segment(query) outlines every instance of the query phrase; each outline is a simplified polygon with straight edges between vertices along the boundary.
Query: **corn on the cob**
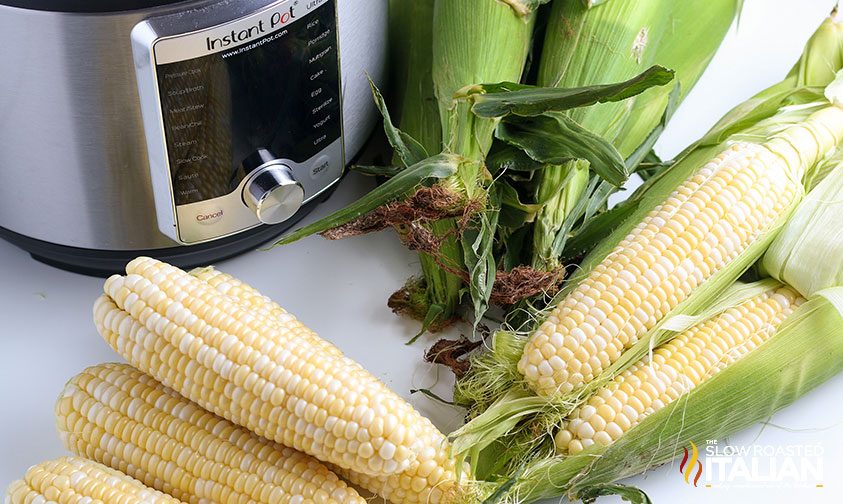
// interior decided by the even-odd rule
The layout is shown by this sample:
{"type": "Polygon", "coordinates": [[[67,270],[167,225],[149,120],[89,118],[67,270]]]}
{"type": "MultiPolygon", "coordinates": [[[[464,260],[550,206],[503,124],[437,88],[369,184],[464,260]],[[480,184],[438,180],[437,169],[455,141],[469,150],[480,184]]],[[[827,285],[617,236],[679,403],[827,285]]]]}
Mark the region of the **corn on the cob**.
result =
{"type": "MultiPolygon", "coordinates": [[[[520,475],[508,494],[501,502],[522,504],[565,494],[571,499],[593,497],[614,482],[668,462],[682,453],[683,447],[709,439],[722,439],[771,416],[843,370],[843,288],[829,289],[803,303],[789,287],[785,296],[792,301],[787,311],[794,310],[777,328],[762,330],[769,333],[752,351],[744,352],[726,366],[711,366],[717,371],[701,383],[687,390],[682,397],[655,408],[608,445],[596,442],[581,452],[534,460],[520,475]]],[[[777,288],[774,281],[767,280],[730,291],[742,291],[737,300],[713,308],[708,313],[719,319],[732,312],[735,324],[725,321],[723,334],[734,328],[748,334],[754,328],[762,327],[756,316],[775,323],[781,314],[771,316],[727,308],[750,302],[756,296],[777,288]]],[[[687,356],[689,363],[680,365],[687,370],[710,350],[722,356],[727,355],[709,345],[701,351],[695,341],[715,325],[705,321],[698,331],[687,332],[692,337],[671,358],[679,360],[687,356]]],[[[655,397],[660,391],[642,384],[635,389],[646,397],[655,397]]],[[[619,395],[605,401],[612,408],[618,408],[619,395]]],[[[779,307],[772,305],[764,309],[782,312],[779,307]]],[[[654,386],[658,382],[650,377],[647,381],[654,386]]]]}
{"type": "Polygon", "coordinates": [[[98,503],[103,504],[180,504],[177,499],[147,487],[140,482],[112,469],[95,462],[78,458],[68,457],[38,464],[29,469],[23,479],[13,482],[8,488],[5,499],[6,504],[39,504],[43,503],[72,504],[98,503]]]}
{"type": "Polygon", "coordinates": [[[803,173],[843,138],[843,109],[833,106],[818,111],[801,124],[792,127],[763,144],[738,142],[698,170],[659,205],[599,264],[554,309],[528,342],[517,367],[538,395],[551,396],[570,393],[590,382],[693,293],[697,288],[722,270],[762,237],[767,235],[793,207],[804,192],[800,181],[803,173]]]}
{"type": "MultiPolygon", "coordinates": [[[[326,461],[357,481],[372,482],[371,490],[387,496],[406,492],[405,502],[434,502],[440,491],[444,497],[457,491],[455,465],[446,455],[449,449],[444,437],[430,422],[350,359],[324,351],[322,346],[311,343],[318,337],[290,316],[266,317],[272,311],[243,309],[244,287],[236,299],[225,295],[199,279],[157,261],[141,258],[129,264],[126,277],[113,277],[106,282],[106,294],[97,301],[94,310],[97,327],[109,344],[131,363],[198,404],[258,434],[326,461]]],[[[266,303],[260,295],[251,299],[266,303]]]]}
{"type": "Polygon", "coordinates": [[[268,319],[245,309],[203,282],[171,266],[142,257],[127,265],[127,276],[113,276],[105,283],[105,294],[95,305],[95,320],[102,335],[129,362],[205,408],[263,436],[343,468],[374,475],[395,474],[407,468],[422,448],[418,440],[419,414],[372,376],[346,359],[325,354],[308,342],[313,337],[302,324],[268,319]]]}
{"type": "Polygon", "coordinates": [[[311,331],[305,329],[302,323],[267,296],[262,294],[251,286],[232,276],[210,267],[194,269],[189,274],[207,283],[220,293],[231,298],[246,310],[254,311],[260,315],[267,317],[270,321],[274,320],[280,325],[299,326],[298,334],[327,355],[342,357],[342,352],[334,345],[328,341],[321,338],[311,331]]]}
{"type": "Polygon", "coordinates": [[[200,408],[136,369],[124,364],[106,364],[87,369],[68,383],[56,404],[57,429],[64,444],[70,451],[122,471],[152,487],[190,503],[211,502],[301,503],[308,502],[364,504],[365,500],[325,466],[309,456],[263,439],[200,408]]]}
{"type": "Polygon", "coordinates": [[[758,347],[773,336],[783,322],[804,300],[797,292],[787,286],[756,296],[685,332],[655,350],[651,359],[646,357],[619,375],[590,398],[586,404],[576,409],[565,426],[555,435],[557,450],[565,453],[576,454],[596,443],[607,447],[648,416],[679,398],[758,347]]]}
{"type": "MultiPolygon", "coordinates": [[[[432,447],[445,446],[446,440],[438,430],[428,424],[425,445],[428,447],[410,467],[402,473],[389,476],[373,477],[338,468],[338,471],[344,478],[361,487],[394,502],[413,503],[435,503],[446,502],[453,489],[447,483],[448,473],[452,464],[449,460],[449,455],[445,449],[432,449],[432,447]],[[440,488],[435,487],[438,481],[440,488]]],[[[206,282],[223,294],[233,298],[245,307],[263,312],[270,317],[283,321],[293,318],[276,303],[247,284],[229,275],[212,268],[200,268],[189,273],[206,282]]],[[[312,333],[306,332],[314,338],[310,341],[315,345],[321,345],[322,351],[331,354],[341,355],[340,351],[333,345],[312,333]]]]}

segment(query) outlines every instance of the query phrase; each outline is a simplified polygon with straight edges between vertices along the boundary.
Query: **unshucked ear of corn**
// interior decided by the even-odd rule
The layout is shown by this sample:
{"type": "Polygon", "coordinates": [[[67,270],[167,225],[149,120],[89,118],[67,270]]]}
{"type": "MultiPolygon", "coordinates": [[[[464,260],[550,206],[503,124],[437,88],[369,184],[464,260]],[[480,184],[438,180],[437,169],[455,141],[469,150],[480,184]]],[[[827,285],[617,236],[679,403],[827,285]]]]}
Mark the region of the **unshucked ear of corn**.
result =
{"type": "MultiPolygon", "coordinates": [[[[535,0],[436,0],[433,13],[432,64],[432,78],[439,109],[444,150],[470,160],[461,164],[456,174],[440,183],[447,191],[458,195],[466,203],[479,200],[485,202],[485,186],[488,181],[483,161],[490,148],[497,120],[476,118],[468,109],[468,105],[456,98],[463,88],[476,84],[505,81],[519,82],[531,47],[535,15],[534,10],[540,2],[535,0]]],[[[464,281],[441,266],[471,270],[473,248],[460,243],[458,224],[454,219],[443,219],[429,224],[433,236],[442,238],[435,259],[429,254],[421,253],[424,301],[412,310],[419,319],[447,321],[455,315],[465,286],[464,281]]],[[[486,303],[485,295],[469,284],[469,291],[475,302],[486,303]]],[[[484,274],[489,282],[494,282],[494,268],[484,274]]],[[[408,296],[419,296],[411,291],[408,296]]]]}
{"type": "Polygon", "coordinates": [[[631,492],[628,488],[607,485],[672,460],[682,453],[682,448],[711,439],[721,439],[765,419],[843,370],[843,288],[824,290],[807,302],[793,289],[768,280],[753,286],[741,287],[743,300],[701,322],[655,350],[652,359],[644,358],[599,389],[563,423],[556,435],[556,443],[562,454],[536,461],[523,472],[502,502],[525,503],[566,493],[573,498],[587,498],[617,491],[631,492]]]}
{"type": "MultiPolygon", "coordinates": [[[[584,399],[672,335],[662,327],[668,319],[693,315],[703,310],[760,258],[804,196],[803,178],[843,140],[843,110],[838,105],[834,82],[826,89],[802,86],[779,90],[767,99],[751,99],[752,107],[739,107],[630,201],[624,218],[586,259],[540,321],[527,339],[504,333],[496,337],[503,351],[493,350],[474,359],[471,373],[457,386],[457,399],[467,403],[476,417],[454,434],[454,451],[476,459],[489,447],[486,457],[500,457],[492,443],[537,425],[554,425],[584,399]]],[[[530,452],[536,445],[527,443],[528,447],[507,451],[516,459],[530,452]]]]}
{"type": "MultiPolygon", "coordinates": [[[[640,149],[649,150],[659,135],[659,123],[683,101],[707,67],[737,14],[740,2],[736,0],[695,0],[678,2],[670,0],[614,0],[603,5],[589,6],[582,2],[556,0],[550,10],[538,77],[538,86],[567,88],[596,85],[627,80],[655,63],[675,71],[672,85],[653,88],[622,102],[600,104],[570,111],[569,116],[584,128],[612,143],[622,156],[636,166],[635,152],[640,149]]],[[[588,190],[589,170],[581,171],[570,177],[566,170],[545,169],[536,175],[536,201],[546,202],[536,216],[533,230],[532,265],[541,269],[552,269],[559,266],[559,256],[565,243],[559,233],[570,233],[570,219],[577,219],[571,199],[608,197],[608,191],[600,195],[588,190]],[[564,187],[554,198],[546,198],[543,193],[558,187],[567,177],[564,187]]]]}
{"type": "Polygon", "coordinates": [[[44,503],[67,504],[99,503],[146,504],[179,504],[181,501],[145,486],[140,482],[114,470],[92,461],[71,457],[66,457],[42,463],[30,468],[23,479],[12,483],[7,490],[4,502],[8,504],[27,504],[44,503]]]}
{"type": "Polygon", "coordinates": [[[87,369],[68,382],[55,407],[58,430],[64,444],[70,451],[124,472],[148,485],[188,503],[217,502],[294,503],[298,502],[351,503],[364,504],[365,500],[320,462],[307,455],[266,440],[204,410],[132,367],[121,364],[105,364],[87,369]]]}
{"type": "Polygon", "coordinates": [[[113,276],[105,283],[105,294],[94,305],[94,320],[101,335],[122,356],[136,367],[200,406],[263,437],[308,454],[368,481],[380,482],[381,486],[373,490],[385,495],[403,495],[406,502],[437,502],[460,491],[454,463],[449,459],[446,439],[431,423],[359,365],[319,342],[318,337],[291,315],[248,288],[205,271],[195,272],[196,277],[154,259],[140,258],[127,265],[127,276],[113,276]]]}
{"type": "MultiPolygon", "coordinates": [[[[479,322],[491,302],[510,305],[549,288],[556,289],[563,276],[554,253],[567,222],[579,222],[605,208],[605,201],[594,204],[588,199],[596,191],[586,164],[614,189],[622,184],[629,172],[619,151],[601,135],[617,126],[616,122],[642,123],[640,137],[624,136],[639,151],[646,152],[661,132],[667,101],[675,105],[684,94],[666,89],[635,105],[618,103],[670,82],[675,73],[654,63],[662,59],[682,69],[683,89],[690,89],[734,18],[736,0],[717,0],[706,5],[706,14],[690,24],[681,7],[659,0],[645,6],[629,0],[619,0],[595,6],[566,1],[579,18],[574,23],[582,36],[565,41],[582,50],[574,62],[568,47],[545,52],[561,68],[595,68],[597,73],[579,74],[562,84],[577,88],[545,89],[519,83],[532,80],[533,71],[522,77],[529,54],[541,54],[540,44],[532,44],[533,28],[545,0],[434,0],[430,41],[432,64],[432,89],[438,103],[444,153],[431,156],[429,85],[426,72],[412,90],[399,83],[400,125],[409,120],[405,132],[396,128],[379,93],[374,93],[385,118],[385,131],[401,165],[387,170],[369,167],[366,173],[386,175],[390,179],[365,198],[324,219],[284,237],[278,244],[287,244],[314,233],[326,233],[332,240],[393,227],[406,245],[420,252],[423,279],[411,282],[389,300],[394,311],[423,320],[423,329],[438,329],[454,319],[463,298],[470,299],[475,322],[479,322]],[[567,110],[620,110],[619,118],[596,114],[592,125],[582,126],[566,115],[567,110]],[[497,183],[508,170],[519,172],[512,179],[529,180],[527,192],[540,201],[523,203],[519,184],[497,183]],[[695,42],[695,49],[668,51],[671,42],[695,42]],[[675,36],[674,27],[695,32],[662,41],[661,32],[675,36]],[[629,26],[621,30],[611,24],[634,14],[629,26]],[[529,249],[535,243],[542,249],[530,264],[529,249]],[[659,33],[646,40],[640,35],[645,26],[659,33]],[[416,96],[415,113],[407,113],[411,96],[416,96]],[[532,220],[537,219],[535,238],[528,237],[532,220]],[[416,142],[410,130],[426,138],[416,142]],[[650,121],[651,111],[657,109],[656,122],[650,121]]],[[[396,52],[423,61],[428,55],[423,35],[427,21],[405,14],[430,9],[429,1],[414,5],[393,0],[394,26],[404,25],[417,44],[396,46],[396,52]]],[[[399,76],[413,72],[403,64],[396,67],[399,76]]],[[[611,193],[601,185],[597,201],[611,193]]]]}

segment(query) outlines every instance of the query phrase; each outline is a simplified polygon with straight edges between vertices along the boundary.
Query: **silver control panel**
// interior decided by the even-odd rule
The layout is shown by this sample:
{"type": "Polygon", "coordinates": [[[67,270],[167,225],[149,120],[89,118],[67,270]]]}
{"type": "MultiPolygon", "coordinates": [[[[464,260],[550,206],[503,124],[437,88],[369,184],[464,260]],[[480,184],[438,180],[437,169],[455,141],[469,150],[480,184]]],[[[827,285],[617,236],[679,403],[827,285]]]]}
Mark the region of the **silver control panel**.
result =
{"type": "Polygon", "coordinates": [[[148,147],[159,228],[167,236],[187,246],[222,238],[265,224],[278,224],[292,217],[302,205],[317,197],[340,179],[345,166],[342,125],[342,92],[337,31],[337,0],[286,0],[270,2],[260,9],[244,13],[242,2],[229,0],[204,9],[146,20],[134,27],[132,39],[148,147]]]}

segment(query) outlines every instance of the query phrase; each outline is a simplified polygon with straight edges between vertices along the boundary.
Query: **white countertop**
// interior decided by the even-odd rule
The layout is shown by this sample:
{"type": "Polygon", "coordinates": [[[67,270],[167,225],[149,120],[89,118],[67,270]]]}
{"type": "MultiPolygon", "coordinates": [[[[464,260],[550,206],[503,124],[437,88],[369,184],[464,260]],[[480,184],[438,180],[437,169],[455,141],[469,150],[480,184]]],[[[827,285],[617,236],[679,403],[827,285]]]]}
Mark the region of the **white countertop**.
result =
{"type": "MultiPolygon", "coordinates": [[[[435,339],[423,338],[413,347],[403,345],[417,325],[394,316],[384,304],[388,296],[419,270],[415,255],[404,250],[390,232],[336,243],[313,238],[270,252],[257,251],[219,265],[221,269],[250,283],[274,299],[410,400],[445,431],[459,424],[459,413],[408,392],[424,386],[448,395],[451,380],[448,372],[422,363],[423,352],[435,339]]],[[[31,260],[27,254],[0,241],[0,349],[0,488],[22,475],[30,465],[65,454],[53,429],[53,404],[65,381],[87,366],[118,359],[94,331],[90,313],[93,301],[100,292],[102,281],[57,270],[31,260]]],[[[796,60],[804,42],[834,4],[833,0],[748,0],[738,31],[731,34],[709,71],[678,114],[660,145],[660,153],[669,157],[704,133],[726,110],[762,88],[779,80],[796,60]]],[[[753,499],[771,504],[803,499],[813,503],[843,503],[843,376],[838,376],[768,421],[729,439],[730,445],[786,447],[795,445],[819,447],[824,454],[816,462],[822,465],[822,489],[812,482],[809,488],[781,488],[769,483],[760,488],[694,488],[682,482],[677,464],[668,465],[626,482],[644,488],[656,503],[710,503],[744,503],[753,499]]],[[[350,202],[372,186],[370,180],[351,176],[329,203],[316,211],[319,216],[350,202]]]]}

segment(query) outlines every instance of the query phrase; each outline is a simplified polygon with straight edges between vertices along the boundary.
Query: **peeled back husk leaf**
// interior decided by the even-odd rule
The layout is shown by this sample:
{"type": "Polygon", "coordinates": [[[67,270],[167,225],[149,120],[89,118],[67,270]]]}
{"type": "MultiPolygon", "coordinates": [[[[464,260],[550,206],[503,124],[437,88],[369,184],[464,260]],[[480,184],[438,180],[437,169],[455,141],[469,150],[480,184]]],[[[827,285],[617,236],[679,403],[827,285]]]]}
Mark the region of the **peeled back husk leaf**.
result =
{"type": "Polygon", "coordinates": [[[837,164],[835,169],[809,193],[766,253],[763,262],[763,269],[770,275],[796,288],[805,296],[811,296],[820,291],[835,286],[843,285],[843,165],[836,155],[831,161],[837,164]]]}
{"type": "Polygon", "coordinates": [[[539,462],[525,470],[502,502],[525,503],[566,494],[575,498],[601,486],[638,474],[674,459],[692,442],[700,445],[709,439],[722,439],[768,418],[843,370],[843,288],[837,287],[823,291],[797,309],[770,339],[744,357],[682,397],[646,418],[607,448],[597,446],[570,457],[556,457],[539,462]]]}

